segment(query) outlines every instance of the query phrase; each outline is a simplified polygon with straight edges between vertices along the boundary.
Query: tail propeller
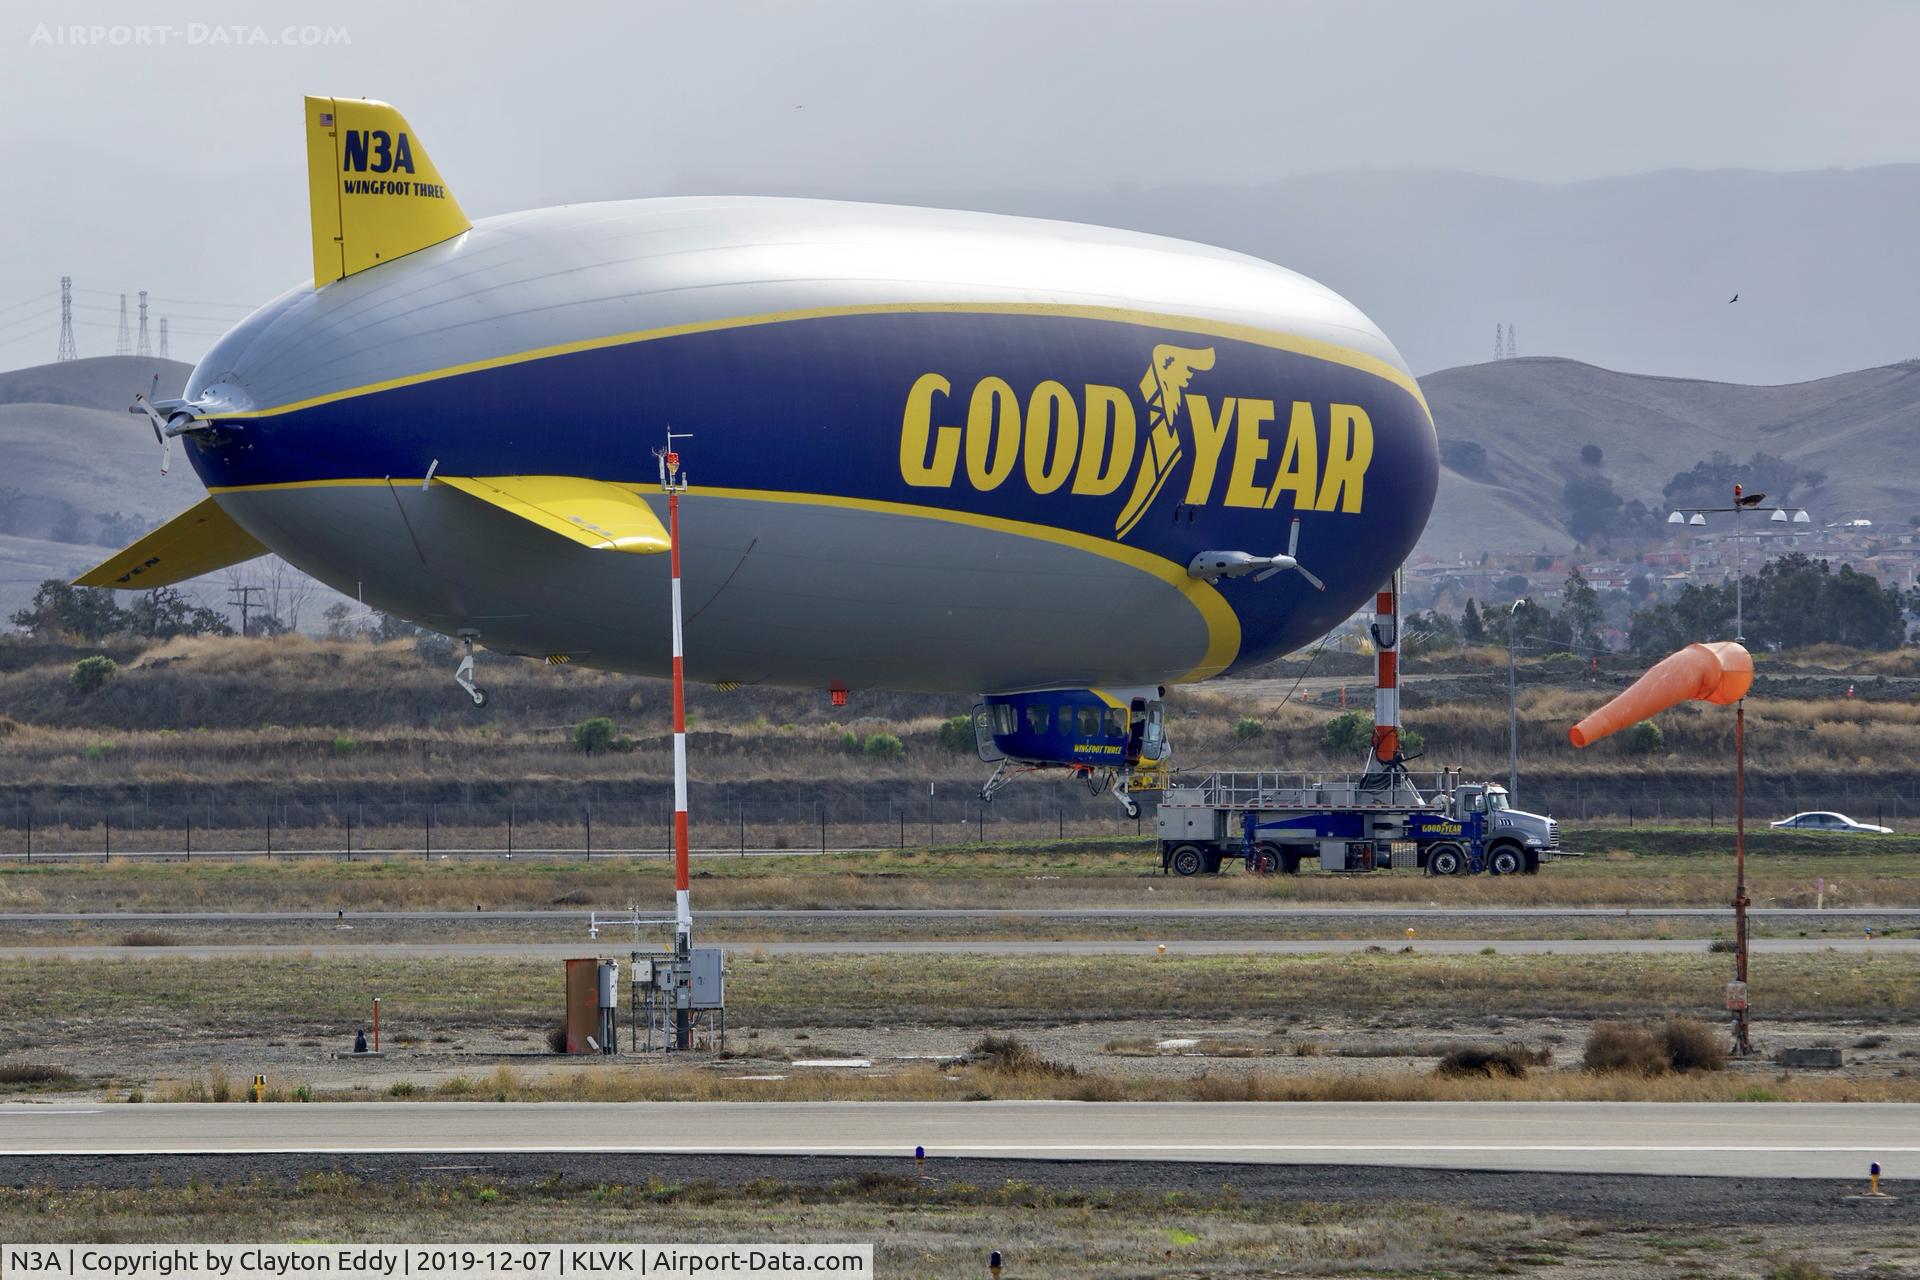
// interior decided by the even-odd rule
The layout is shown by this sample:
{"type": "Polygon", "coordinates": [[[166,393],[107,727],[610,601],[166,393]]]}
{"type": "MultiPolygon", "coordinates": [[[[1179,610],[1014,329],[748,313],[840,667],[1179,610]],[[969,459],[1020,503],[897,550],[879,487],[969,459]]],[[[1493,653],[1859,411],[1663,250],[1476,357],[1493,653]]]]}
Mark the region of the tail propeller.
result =
{"type": "Polygon", "coordinates": [[[1263,557],[1240,551],[1205,551],[1195,557],[1187,569],[1191,577],[1209,582],[1252,575],[1255,582],[1262,582],[1285,570],[1298,571],[1316,590],[1325,591],[1324,581],[1300,564],[1296,558],[1301,522],[1296,516],[1292,521],[1287,551],[1263,557]]]}

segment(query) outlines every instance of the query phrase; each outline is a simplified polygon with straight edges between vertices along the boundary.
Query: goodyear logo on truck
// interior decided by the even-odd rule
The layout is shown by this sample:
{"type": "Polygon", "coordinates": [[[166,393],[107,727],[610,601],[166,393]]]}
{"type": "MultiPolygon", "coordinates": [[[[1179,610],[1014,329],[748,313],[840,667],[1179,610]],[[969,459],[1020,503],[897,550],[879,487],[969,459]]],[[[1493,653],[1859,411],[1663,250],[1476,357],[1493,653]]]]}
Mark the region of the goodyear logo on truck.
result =
{"type": "Polygon", "coordinates": [[[1184,504],[1271,509],[1285,500],[1291,510],[1360,513],[1374,445],[1373,424],[1360,405],[1207,393],[1189,389],[1196,375],[1214,370],[1215,349],[1158,344],[1136,389],[1046,380],[1025,388],[993,375],[959,388],[938,371],[922,374],[908,391],[902,417],[900,469],[906,484],[949,489],[962,482],[979,493],[1015,484],[1041,496],[1058,493],[1115,502],[1114,536],[1125,538],[1168,484],[1184,504]]]}

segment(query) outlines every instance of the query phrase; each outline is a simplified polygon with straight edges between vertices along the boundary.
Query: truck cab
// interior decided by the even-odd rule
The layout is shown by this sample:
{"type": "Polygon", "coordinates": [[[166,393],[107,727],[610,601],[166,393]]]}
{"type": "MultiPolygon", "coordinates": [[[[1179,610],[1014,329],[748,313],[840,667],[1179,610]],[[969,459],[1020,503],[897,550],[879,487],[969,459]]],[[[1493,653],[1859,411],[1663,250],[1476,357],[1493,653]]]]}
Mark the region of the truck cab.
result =
{"type": "Polygon", "coordinates": [[[1476,835],[1488,869],[1499,875],[1536,872],[1541,859],[1558,853],[1557,824],[1551,818],[1512,808],[1506,787],[1490,783],[1462,783],[1454,787],[1444,802],[1448,817],[1476,835]]]}

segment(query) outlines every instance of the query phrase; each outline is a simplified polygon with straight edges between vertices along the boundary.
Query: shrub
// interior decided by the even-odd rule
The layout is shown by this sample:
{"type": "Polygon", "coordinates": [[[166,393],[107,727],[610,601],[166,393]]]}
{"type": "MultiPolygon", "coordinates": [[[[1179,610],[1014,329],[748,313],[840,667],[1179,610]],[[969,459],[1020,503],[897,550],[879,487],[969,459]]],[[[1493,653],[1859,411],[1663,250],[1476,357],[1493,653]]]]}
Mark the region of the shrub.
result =
{"type": "Polygon", "coordinates": [[[904,745],[898,737],[887,733],[875,733],[866,738],[863,749],[867,757],[878,760],[892,760],[901,758],[904,754],[904,745]]]}
{"type": "Polygon", "coordinates": [[[1718,1032],[1707,1024],[1697,1019],[1685,1017],[1669,1017],[1661,1031],[1661,1038],[1669,1066],[1676,1072],[1718,1071],[1725,1069],[1727,1054],[1718,1032]]]}
{"type": "Polygon", "coordinates": [[[1401,751],[1406,754],[1419,754],[1423,749],[1425,744],[1423,735],[1411,729],[1402,728],[1399,732],[1398,737],[1401,751]]]}
{"type": "Polygon", "coordinates": [[[616,736],[614,721],[610,717],[592,717],[579,723],[573,730],[572,741],[576,749],[588,754],[598,754],[611,749],[616,736]]]}
{"type": "Polygon", "coordinates": [[[938,731],[938,742],[941,747],[957,753],[973,753],[976,748],[976,739],[971,716],[964,715],[953,717],[942,722],[938,731]]]}
{"type": "Polygon", "coordinates": [[[117,664],[110,658],[104,655],[91,655],[75,662],[69,673],[70,688],[81,694],[90,694],[105,686],[117,673],[117,664]]]}
{"type": "Polygon", "coordinates": [[[90,761],[99,761],[107,759],[116,748],[113,743],[105,742],[88,743],[83,749],[83,757],[90,761]]]}
{"type": "Polygon", "coordinates": [[[1366,750],[1371,746],[1373,726],[1369,715],[1357,710],[1349,710],[1334,717],[1325,724],[1322,731],[1322,744],[1330,754],[1349,755],[1366,750]]]}
{"type": "Polygon", "coordinates": [[[1236,721],[1233,727],[1233,734],[1236,739],[1243,740],[1249,740],[1260,736],[1264,731],[1264,726],[1261,721],[1250,717],[1242,717],[1236,721]]]}
{"type": "Polygon", "coordinates": [[[390,1096],[397,1098],[406,1098],[413,1097],[418,1091],[418,1086],[410,1080],[401,1080],[393,1082],[388,1091],[390,1096]]]}
{"type": "Polygon", "coordinates": [[[179,945],[179,940],[175,935],[157,930],[134,930],[123,935],[121,945],[125,947],[162,947],[179,945]]]}
{"type": "Polygon", "coordinates": [[[1585,1070],[1596,1073],[1620,1073],[1652,1076],[1664,1073],[1668,1066],[1666,1051],[1649,1028],[1635,1023],[1607,1021],[1595,1024],[1590,1031],[1583,1058],[1585,1070]]]}
{"type": "Polygon", "coordinates": [[[350,755],[358,749],[359,745],[357,740],[349,736],[342,735],[335,738],[333,742],[333,748],[336,755],[341,756],[350,755]]]}
{"type": "Polygon", "coordinates": [[[29,1063],[0,1064],[0,1084],[11,1085],[57,1084],[71,1081],[74,1077],[70,1071],[57,1065],[29,1063]]]}
{"type": "Polygon", "coordinates": [[[998,1073],[1019,1074],[1035,1074],[1068,1078],[1077,1077],[1078,1073],[1075,1068],[1042,1057],[1016,1036],[987,1034],[968,1053],[970,1059],[983,1060],[988,1070],[998,1073]]]}
{"type": "Polygon", "coordinates": [[[1525,1078],[1531,1065],[1544,1065],[1550,1058],[1550,1050],[1533,1051],[1519,1045],[1484,1045],[1464,1044],[1452,1046],[1436,1066],[1436,1074],[1451,1077],[1496,1077],[1525,1078]]]}
{"type": "Polygon", "coordinates": [[[856,755],[860,753],[862,745],[862,741],[858,734],[851,731],[842,732],[839,742],[842,750],[848,754],[856,755]]]}
{"type": "Polygon", "coordinates": [[[617,753],[631,753],[635,746],[634,740],[629,736],[621,735],[614,738],[610,745],[611,749],[617,753]]]}
{"type": "Polygon", "coordinates": [[[1659,725],[1650,719],[1635,724],[1624,734],[1623,741],[1625,749],[1631,753],[1641,755],[1650,755],[1663,753],[1665,749],[1665,736],[1659,725]]]}

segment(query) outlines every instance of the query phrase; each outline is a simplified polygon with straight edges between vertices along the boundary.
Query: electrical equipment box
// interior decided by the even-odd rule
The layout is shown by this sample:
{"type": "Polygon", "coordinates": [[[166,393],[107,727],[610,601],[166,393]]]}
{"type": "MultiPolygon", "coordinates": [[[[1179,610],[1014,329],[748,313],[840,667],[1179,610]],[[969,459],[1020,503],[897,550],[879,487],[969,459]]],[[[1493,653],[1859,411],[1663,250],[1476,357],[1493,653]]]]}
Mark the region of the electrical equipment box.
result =
{"type": "Polygon", "coordinates": [[[725,1007],[724,988],[724,951],[718,948],[695,948],[690,952],[691,968],[690,997],[689,1007],[693,1009],[721,1009],[725,1007]]]}
{"type": "Polygon", "coordinates": [[[617,1009],[619,1005],[618,985],[618,963],[613,961],[602,961],[597,968],[599,1009],[617,1009]]]}

